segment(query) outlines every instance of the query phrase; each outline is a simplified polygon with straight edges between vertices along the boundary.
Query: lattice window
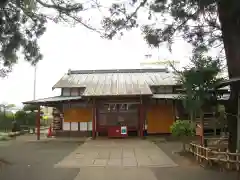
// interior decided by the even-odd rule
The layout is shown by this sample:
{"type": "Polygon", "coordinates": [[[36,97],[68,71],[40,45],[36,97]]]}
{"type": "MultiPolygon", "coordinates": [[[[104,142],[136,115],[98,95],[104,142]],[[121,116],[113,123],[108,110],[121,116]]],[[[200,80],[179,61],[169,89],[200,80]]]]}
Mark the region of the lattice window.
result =
{"type": "Polygon", "coordinates": [[[165,93],[168,94],[173,93],[173,89],[172,86],[165,86],[165,93]]]}
{"type": "Polygon", "coordinates": [[[151,87],[151,90],[153,94],[156,94],[157,92],[157,88],[155,87],[151,87]]]}
{"type": "Polygon", "coordinates": [[[156,94],[169,94],[173,93],[173,89],[172,86],[161,86],[157,88],[156,94]]]}
{"type": "Polygon", "coordinates": [[[70,92],[70,88],[62,88],[62,96],[70,96],[71,95],[70,92]]]}
{"type": "Polygon", "coordinates": [[[119,111],[128,111],[129,107],[128,109],[128,104],[119,104],[119,111]]]}
{"type": "Polygon", "coordinates": [[[79,88],[72,88],[71,91],[71,96],[79,96],[79,88]]]}
{"type": "Polygon", "coordinates": [[[108,111],[112,112],[116,112],[117,110],[117,104],[109,104],[108,111]]]}

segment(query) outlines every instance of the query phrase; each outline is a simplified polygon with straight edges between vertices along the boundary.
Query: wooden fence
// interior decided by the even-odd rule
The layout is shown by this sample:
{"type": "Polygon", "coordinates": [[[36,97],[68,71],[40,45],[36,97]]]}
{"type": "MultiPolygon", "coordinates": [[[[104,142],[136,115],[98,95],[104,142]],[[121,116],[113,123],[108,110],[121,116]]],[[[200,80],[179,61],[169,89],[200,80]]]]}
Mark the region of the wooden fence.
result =
{"type": "Polygon", "coordinates": [[[226,152],[219,150],[221,149],[214,148],[204,147],[198,144],[192,143],[190,143],[189,147],[189,151],[195,156],[197,161],[201,163],[205,163],[205,164],[210,166],[217,165],[222,171],[225,170],[234,170],[239,172],[240,170],[240,154],[238,151],[235,153],[231,153],[227,150],[226,152]]]}

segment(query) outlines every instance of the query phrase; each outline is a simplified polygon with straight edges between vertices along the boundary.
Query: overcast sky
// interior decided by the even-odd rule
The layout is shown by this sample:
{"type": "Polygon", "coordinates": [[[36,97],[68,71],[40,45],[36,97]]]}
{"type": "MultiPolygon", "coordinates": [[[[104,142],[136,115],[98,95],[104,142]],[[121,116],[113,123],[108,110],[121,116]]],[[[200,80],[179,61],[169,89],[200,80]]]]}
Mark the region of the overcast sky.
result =
{"type": "MultiPolygon", "coordinates": [[[[70,69],[78,70],[85,69],[100,69],[123,68],[139,68],[142,61],[146,61],[145,56],[147,54],[153,54],[152,58],[148,59],[148,61],[154,61],[158,59],[167,59],[180,61],[181,65],[187,64],[189,57],[191,54],[191,47],[183,41],[176,41],[173,46],[173,50],[171,54],[165,46],[160,47],[159,50],[155,49],[150,49],[143,39],[140,30],[136,30],[136,29],[126,33],[121,39],[107,40],[101,39],[98,34],[92,32],[81,26],[75,27],[70,27],[59,24],[49,23],[47,27],[47,30],[40,40],[40,47],[44,57],[42,61],[38,63],[37,72],[37,77],[36,98],[41,98],[59,95],[59,90],[52,91],[52,86],[70,69]]],[[[33,90],[34,68],[28,63],[21,59],[17,65],[13,68],[13,72],[5,79],[0,79],[1,92],[0,95],[0,102],[11,103],[21,105],[21,102],[33,99],[33,90]]]]}

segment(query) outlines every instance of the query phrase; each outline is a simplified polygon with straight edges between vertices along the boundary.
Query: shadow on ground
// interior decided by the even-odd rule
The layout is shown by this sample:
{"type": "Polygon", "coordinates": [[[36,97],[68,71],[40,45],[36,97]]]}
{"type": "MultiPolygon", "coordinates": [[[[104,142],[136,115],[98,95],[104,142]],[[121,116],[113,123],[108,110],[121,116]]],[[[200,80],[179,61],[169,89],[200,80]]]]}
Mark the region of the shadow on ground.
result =
{"type": "Polygon", "coordinates": [[[0,157],[9,164],[3,165],[0,172],[0,180],[73,180],[79,172],[79,169],[57,169],[53,167],[56,163],[71,152],[81,144],[81,142],[65,142],[55,141],[57,142],[52,141],[48,142],[49,141],[35,142],[16,142],[11,144],[11,145],[0,148],[0,157]]]}

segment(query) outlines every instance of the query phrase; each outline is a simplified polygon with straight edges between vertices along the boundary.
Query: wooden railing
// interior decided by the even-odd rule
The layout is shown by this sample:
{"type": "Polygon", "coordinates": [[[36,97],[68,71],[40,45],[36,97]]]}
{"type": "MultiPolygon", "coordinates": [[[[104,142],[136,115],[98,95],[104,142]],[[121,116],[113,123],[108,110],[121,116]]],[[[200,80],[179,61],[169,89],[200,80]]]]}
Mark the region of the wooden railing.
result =
{"type": "Polygon", "coordinates": [[[204,147],[198,144],[192,143],[190,143],[189,147],[189,151],[195,156],[197,161],[201,163],[203,162],[207,163],[207,165],[213,166],[214,164],[219,166],[220,170],[231,170],[240,171],[240,153],[238,153],[238,151],[235,153],[230,153],[228,150],[225,152],[218,150],[215,148],[204,147]]]}
{"type": "Polygon", "coordinates": [[[206,141],[206,146],[211,149],[214,150],[223,151],[225,152],[228,148],[228,137],[221,137],[217,138],[204,138],[206,141]]]}

